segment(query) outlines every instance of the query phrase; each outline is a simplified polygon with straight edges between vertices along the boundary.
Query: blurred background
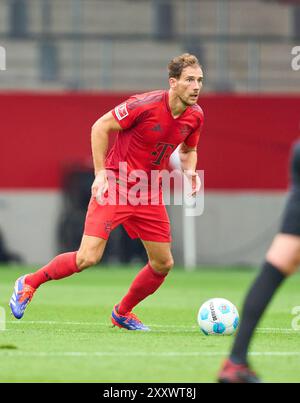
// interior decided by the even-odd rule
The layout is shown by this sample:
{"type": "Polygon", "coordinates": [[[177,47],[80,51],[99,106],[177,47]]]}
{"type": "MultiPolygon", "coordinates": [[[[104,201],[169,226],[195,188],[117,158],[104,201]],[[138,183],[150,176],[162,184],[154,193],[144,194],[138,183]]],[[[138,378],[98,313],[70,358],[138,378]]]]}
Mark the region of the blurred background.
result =
{"type": "MultiPolygon", "coordinates": [[[[205,113],[205,127],[200,141],[198,169],[205,170],[205,212],[195,219],[195,248],[189,252],[184,241],[183,229],[187,223],[180,206],[169,207],[173,236],[173,252],[177,265],[185,265],[190,268],[203,265],[256,265],[260,263],[269,244],[277,230],[288,184],[288,165],[290,145],[300,136],[300,71],[292,68],[293,48],[300,45],[300,2],[296,0],[12,0],[0,0],[0,43],[2,59],[0,73],[0,261],[22,261],[27,264],[44,264],[59,252],[76,249],[79,244],[93,176],[90,146],[90,129],[95,120],[134,93],[168,88],[167,65],[172,58],[184,52],[196,53],[204,69],[204,90],[199,102],[205,113]]],[[[112,234],[105,256],[106,263],[143,261],[146,257],[139,241],[131,241],[120,227],[112,234]]]]}

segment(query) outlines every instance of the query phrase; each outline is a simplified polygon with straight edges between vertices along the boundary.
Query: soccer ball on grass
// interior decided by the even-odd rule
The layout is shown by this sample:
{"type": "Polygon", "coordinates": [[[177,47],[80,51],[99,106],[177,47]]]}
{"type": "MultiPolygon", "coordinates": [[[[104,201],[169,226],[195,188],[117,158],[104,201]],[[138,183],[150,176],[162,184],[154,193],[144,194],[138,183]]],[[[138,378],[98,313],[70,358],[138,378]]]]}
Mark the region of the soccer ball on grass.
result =
{"type": "Polygon", "coordinates": [[[221,298],[214,298],[207,301],[200,307],[197,318],[200,328],[205,335],[230,335],[234,334],[238,326],[239,322],[239,315],[236,307],[229,301],[225,299],[221,298]]]}

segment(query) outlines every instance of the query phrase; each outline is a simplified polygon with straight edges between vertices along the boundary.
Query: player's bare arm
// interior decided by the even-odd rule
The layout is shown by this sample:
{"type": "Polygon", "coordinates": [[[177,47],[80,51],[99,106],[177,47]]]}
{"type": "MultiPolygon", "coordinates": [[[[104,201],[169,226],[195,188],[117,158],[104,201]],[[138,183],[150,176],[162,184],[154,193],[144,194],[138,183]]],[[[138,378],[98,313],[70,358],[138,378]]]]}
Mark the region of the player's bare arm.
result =
{"type": "Polygon", "coordinates": [[[105,193],[108,188],[108,182],[105,167],[105,160],[108,148],[109,140],[109,136],[111,132],[122,130],[121,126],[116,120],[111,112],[108,112],[95,122],[92,127],[91,138],[92,151],[95,175],[95,179],[92,185],[92,196],[99,198],[105,193]]]}
{"type": "Polygon", "coordinates": [[[181,168],[184,173],[190,181],[192,186],[192,191],[191,196],[195,196],[198,191],[199,191],[201,186],[201,182],[198,173],[196,172],[197,160],[197,147],[190,147],[183,142],[179,147],[179,152],[181,168]]]}

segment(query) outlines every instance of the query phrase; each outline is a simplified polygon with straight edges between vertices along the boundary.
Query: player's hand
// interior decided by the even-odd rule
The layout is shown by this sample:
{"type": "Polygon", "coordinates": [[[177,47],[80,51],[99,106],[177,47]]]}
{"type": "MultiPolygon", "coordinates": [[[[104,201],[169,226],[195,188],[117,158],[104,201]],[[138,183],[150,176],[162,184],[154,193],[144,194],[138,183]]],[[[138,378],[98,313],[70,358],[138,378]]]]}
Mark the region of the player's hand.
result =
{"type": "Polygon", "coordinates": [[[201,185],[201,181],[199,176],[197,172],[191,170],[187,170],[183,172],[187,178],[188,179],[191,186],[192,191],[191,192],[188,196],[195,197],[198,192],[200,191],[201,185]]]}
{"type": "Polygon", "coordinates": [[[102,170],[97,173],[97,174],[92,185],[92,197],[96,198],[97,202],[100,203],[103,201],[103,196],[108,189],[108,182],[106,170],[102,170]]]}

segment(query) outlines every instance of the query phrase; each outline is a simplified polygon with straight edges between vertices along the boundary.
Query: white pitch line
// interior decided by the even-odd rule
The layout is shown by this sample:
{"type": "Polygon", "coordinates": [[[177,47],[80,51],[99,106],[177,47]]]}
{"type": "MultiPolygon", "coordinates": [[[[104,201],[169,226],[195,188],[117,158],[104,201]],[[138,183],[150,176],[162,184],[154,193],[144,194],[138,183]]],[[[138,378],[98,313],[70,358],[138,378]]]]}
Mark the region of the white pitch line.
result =
{"type": "MultiPolygon", "coordinates": [[[[7,356],[42,357],[186,357],[215,357],[227,356],[229,352],[107,352],[103,351],[91,352],[30,352],[10,351],[0,350],[0,356],[7,356]]],[[[291,356],[296,357],[300,356],[300,351],[294,352],[252,352],[248,355],[255,356],[260,356],[273,357],[277,356],[282,357],[286,357],[291,356]]]]}
{"type": "MultiPolygon", "coordinates": [[[[71,326],[110,326],[110,322],[86,322],[64,321],[18,321],[14,320],[12,321],[7,321],[7,323],[19,326],[24,325],[30,325],[35,324],[44,325],[42,324],[49,325],[59,325],[64,326],[62,325],[71,326]]],[[[169,329],[173,329],[185,331],[189,332],[193,330],[198,332],[199,327],[195,325],[188,326],[182,325],[166,325],[150,324],[146,324],[153,328],[164,329],[166,331],[169,329]]],[[[257,328],[257,332],[262,333],[281,333],[286,334],[284,333],[298,334],[300,330],[295,330],[291,328],[257,328]]]]}
{"type": "MultiPolygon", "coordinates": [[[[14,329],[6,329],[6,331],[16,331],[15,329],[22,326],[22,324],[31,325],[52,325],[65,326],[63,325],[70,326],[68,325],[75,326],[89,326],[108,327],[112,327],[112,324],[109,322],[71,322],[49,321],[24,321],[20,322],[12,321],[8,321],[7,323],[15,325],[14,329]]],[[[198,326],[190,326],[192,327],[184,326],[178,326],[176,329],[176,326],[148,325],[154,328],[158,328],[157,330],[153,330],[153,332],[167,332],[172,333],[180,331],[181,332],[192,333],[198,333],[200,330],[198,326]]],[[[19,331],[21,329],[16,329],[19,331]]]]}
{"type": "MultiPolygon", "coordinates": [[[[62,325],[78,325],[97,326],[101,325],[104,326],[110,323],[108,322],[86,322],[64,321],[19,321],[14,320],[10,321],[7,321],[7,323],[20,325],[25,324],[42,324],[57,325],[55,324],[62,325]]],[[[153,327],[164,328],[178,328],[189,329],[193,328],[197,329],[199,327],[195,325],[188,326],[184,325],[164,325],[150,324],[146,324],[153,327]]]]}

